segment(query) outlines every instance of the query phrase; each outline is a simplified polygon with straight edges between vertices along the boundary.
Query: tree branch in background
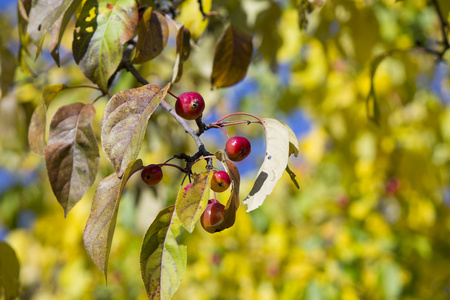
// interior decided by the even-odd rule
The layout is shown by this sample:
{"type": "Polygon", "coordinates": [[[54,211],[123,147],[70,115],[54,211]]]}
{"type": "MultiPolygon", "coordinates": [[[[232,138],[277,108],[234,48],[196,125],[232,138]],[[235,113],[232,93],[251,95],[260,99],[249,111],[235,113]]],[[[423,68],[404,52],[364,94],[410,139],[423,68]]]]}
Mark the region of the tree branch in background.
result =
{"type": "Polygon", "coordinates": [[[442,13],[438,3],[437,0],[434,0],[432,1],[436,9],[441,25],[441,29],[444,47],[445,47],[441,53],[440,57],[441,56],[442,57],[446,50],[450,48],[450,47],[447,36],[446,28],[448,25],[446,21],[444,19],[442,15],[442,13]]]}

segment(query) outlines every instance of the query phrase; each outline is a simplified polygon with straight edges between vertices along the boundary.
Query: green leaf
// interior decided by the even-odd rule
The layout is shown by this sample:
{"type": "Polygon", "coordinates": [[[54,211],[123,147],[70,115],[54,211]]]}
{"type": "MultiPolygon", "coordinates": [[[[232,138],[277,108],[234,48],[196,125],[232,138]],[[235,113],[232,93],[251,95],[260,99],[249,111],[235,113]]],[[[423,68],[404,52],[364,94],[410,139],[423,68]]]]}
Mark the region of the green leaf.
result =
{"type": "Polygon", "coordinates": [[[19,295],[19,262],[15,253],[15,252],[7,243],[0,241],[0,283],[4,288],[5,291],[4,295],[6,300],[16,299],[19,295]]]}
{"type": "Polygon", "coordinates": [[[10,88],[14,81],[14,77],[16,66],[16,62],[14,56],[4,47],[0,45],[0,97],[5,96],[8,92],[9,88],[10,88]]]}
{"type": "Polygon", "coordinates": [[[267,118],[262,120],[266,135],[266,153],[264,161],[259,171],[252,189],[244,201],[247,206],[247,213],[261,206],[266,198],[273,190],[286,168],[291,147],[290,129],[286,124],[274,119],[267,118]]]}
{"type": "Polygon", "coordinates": [[[83,0],[72,0],[70,5],[65,11],[54,23],[51,29],[50,42],[50,47],[49,45],[50,52],[58,67],[60,66],[59,48],[65,30],[72,16],[83,0]]]}
{"type": "Polygon", "coordinates": [[[47,145],[44,149],[44,154],[48,175],[52,189],[58,201],[64,209],[66,217],[70,210],[83,196],[93,183],[96,177],[99,158],[99,151],[97,141],[91,125],[91,122],[95,114],[95,108],[90,104],[75,103],[59,108],[55,114],[50,125],[49,139],[47,145]]]}
{"type": "Polygon", "coordinates": [[[40,0],[38,1],[33,1],[31,9],[29,14],[28,33],[34,44],[38,47],[36,55],[36,59],[42,51],[42,46],[44,39],[46,35],[49,31],[51,27],[66,11],[72,4],[73,0],[40,0]]]}
{"type": "Polygon", "coordinates": [[[150,84],[139,88],[122,91],[114,95],[108,103],[105,109],[102,122],[102,145],[104,152],[116,171],[121,176],[130,161],[136,159],[142,145],[149,118],[166,94],[170,87],[170,83],[162,89],[158,86],[150,84]]]}
{"type": "Polygon", "coordinates": [[[181,78],[183,71],[183,64],[188,58],[190,54],[191,47],[190,46],[190,31],[182,25],[178,30],[176,38],[176,54],[177,52],[176,60],[173,71],[172,82],[177,82],[181,78]]]}
{"type": "Polygon", "coordinates": [[[83,236],[83,240],[86,251],[98,269],[102,271],[107,279],[107,268],[108,260],[115,228],[120,200],[123,190],[128,179],[137,171],[142,168],[142,162],[140,159],[130,163],[121,179],[114,173],[103,179],[99,184],[95,193],[92,205],[91,212],[86,225],[83,236]]]}
{"type": "Polygon", "coordinates": [[[138,31],[138,41],[136,47],[136,54],[132,62],[137,64],[146,62],[158,56],[166,46],[169,33],[169,28],[165,17],[160,13],[149,8],[144,14],[142,20],[139,24],[138,31]]]}
{"type": "Polygon", "coordinates": [[[101,0],[99,1],[86,1],[77,20],[76,27],[74,32],[73,51],[73,55],[76,62],[86,77],[95,83],[105,92],[108,90],[108,81],[115,71],[121,62],[124,49],[124,44],[133,37],[138,20],[137,5],[135,0],[101,0]],[[113,9],[108,8],[108,4],[113,4],[113,9]]]}
{"type": "Polygon", "coordinates": [[[28,139],[31,150],[36,153],[42,155],[45,144],[46,117],[47,108],[50,103],[57,95],[61,91],[69,87],[63,84],[55,84],[57,85],[48,86],[44,89],[42,95],[41,100],[38,105],[35,109],[31,118],[28,133],[28,139]]]}
{"type": "Polygon", "coordinates": [[[141,249],[140,258],[140,265],[142,278],[149,298],[154,300],[159,299],[171,299],[178,289],[184,276],[186,270],[187,252],[185,245],[179,245],[176,239],[180,231],[180,222],[176,216],[174,205],[161,210],[145,234],[141,249]]]}
{"type": "Polygon", "coordinates": [[[210,194],[210,183],[214,172],[208,171],[198,174],[194,174],[193,177],[194,181],[192,187],[186,191],[184,187],[180,187],[175,206],[178,217],[183,227],[190,233],[192,233],[196,223],[200,218],[207,205],[210,194]]]}
{"type": "Polygon", "coordinates": [[[211,76],[211,85],[217,87],[227,87],[235,84],[244,78],[248,67],[251,61],[253,48],[252,43],[252,37],[246,33],[242,32],[235,28],[230,24],[220,38],[216,46],[214,55],[213,68],[211,76]]]}
{"type": "Polygon", "coordinates": [[[233,163],[226,159],[225,153],[221,150],[215,153],[216,158],[221,162],[224,167],[225,171],[229,174],[231,181],[231,191],[230,196],[225,207],[223,219],[218,223],[211,226],[205,228],[206,232],[212,233],[219,232],[230,227],[234,225],[236,217],[236,212],[240,204],[239,199],[240,176],[237,167],[233,163]]]}

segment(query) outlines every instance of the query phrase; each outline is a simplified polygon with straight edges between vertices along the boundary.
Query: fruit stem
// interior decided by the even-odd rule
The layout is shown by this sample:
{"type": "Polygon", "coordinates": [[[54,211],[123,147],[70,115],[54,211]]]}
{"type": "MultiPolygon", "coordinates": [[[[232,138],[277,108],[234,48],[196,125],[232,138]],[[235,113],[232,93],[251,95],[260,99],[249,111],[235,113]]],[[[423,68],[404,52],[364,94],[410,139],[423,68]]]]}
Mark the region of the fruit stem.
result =
{"type": "Polygon", "coordinates": [[[260,121],[254,121],[247,120],[243,121],[231,121],[219,122],[213,123],[207,126],[207,127],[211,126],[214,127],[218,126],[223,127],[237,125],[242,124],[246,124],[248,125],[254,123],[260,124],[260,121]]]}
{"type": "Polygon", "coordinates": [[[94,86],[82,85],[78,85],[80,86],[67,87],[67,89],[71,89],[86,88],[94,89],[99,91],[103,93],[103,91],[99,88],[94,86]]]}
{"type": "MultiPolygon", "coordinates": [[[[201,160],[205,159],[207,160],[211,160],[211,159],[216,157],[213,155],[207,155],[209,156],[204,156],[199,158],[192,163],[189,167],[190,168],[196,163],[201,160]]],[[[209,165],[209,162],[208,163],[209,165]]]]}
{"type": "Polygon", "coordinates": [[[171,92],[169,90],[167,93],[174,97],[176,99],[178,99],[178,97],[171,92]]]}
{"type": "Polygon", "coordinates": [[[105,96],[105,94],[101,94],[103,95],[100,95],[94,99],[91,103],[92,104],[94,104],[96,101],[105,96]]]}
{"type": "Polygon", "coordinates": [[[188,177],[188,173],[186,173],[182,180],[181,185],[182,187],[184,184],[184,180],[185,182],[187,175],[188,177]]]}
{"type": "Polygon", "coordinates": [[[217,121],[216,120],[216,124],[221,122],[223,120],[229,117],[237,115],[244,115],[252,117],[258,120],[260,124],[263,124],[263,121],[258,117],[254,115],[247,113],[241,112],[238,112],[230,114],[224,116],[217,121]]]}
{"type": "Polygon", "coordinates": [[[229,140],[230,137],[228,133],[222,128],[222,125],[215,125],[211,126],[214,128],[218,128],[222,130],[229,140]]]}
{"type": "Polygon", "coordinates": [[[162,164],[163,165],[167,164],[168,162],[176,158],[178,156],[175,155],[169,159],[162,164]]]}
{"type": "MultiPolygon", "coordinates": [[[[127,182],[131,177],[131,176],[140,171],[144,169],[146,166],[143,166],[138,168],[128,175],[128,177],[127,182]]],[[[123,176],[122,174],[122,177],[120,177],[121,180],[123,176]]]]}
{"type": "Polygon", "coordinates": [[[186,173],[186,170],[176,165],[172,164],[164,163],[165,164],[160,164],[157,166],[169,166],[174,167],[181,171],[182,172],[186,173]]]}

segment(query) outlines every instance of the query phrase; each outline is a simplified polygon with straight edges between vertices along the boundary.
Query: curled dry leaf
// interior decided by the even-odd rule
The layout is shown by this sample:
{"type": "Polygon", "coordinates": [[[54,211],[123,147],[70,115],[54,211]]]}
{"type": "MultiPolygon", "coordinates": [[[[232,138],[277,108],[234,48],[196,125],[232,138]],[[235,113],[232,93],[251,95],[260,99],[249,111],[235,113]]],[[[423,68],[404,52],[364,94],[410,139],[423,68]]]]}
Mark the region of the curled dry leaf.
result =
{"type": "Polygon", "coordinates": [[[140,264],[141,274],[149,299],[171,299],[179,287],[186,271],[187,253],[186,246],[178,244],[176,238],[180,232],[180,225],[174,205],[161,210],[145,234],[141,249],[140,258],[140,264]]]}
{"type": "Polygon", "coordinates": [[[251,61],[253,49],[252,41],[252,37],[234,27],[230,24],[220,38],[216,46],[214,55],[213,68],[211,76],[211,84],[215,87],[226,87],[234,85],[245,77],[249,65],[251,61]]]}
{"type": "Polygon", "coordinates": [[[60,62],[59,49],[63,35],[68,24],[71,18],[77,9],[81,4],[82,0],[72,0],[71,3],[64,12],[54,23],[51,28],[50,37],[50,43],[49,47],[51,55],[58,66],[60,66],[60,62]]]}
{"type": "Polygon", "coordinates": [[[138,19],[137,4],[135,0],[118,0],[113,3],[113,9],[108,9],[106,5],[112,1],[99,0],[101,1],[86,1],[77,20],[72,48],[74,59],[86,77],[98,85],[102,91],[106,92],[108,89],[108,82],[110,78],[116,70],[121,61],[125,43],[133,37],[138,19]]]}
{"type": "Polygon", "coordinates": [[[155,85],[149,84],[139,88],[122,91],[114,95],[108,103],[105,109],[102,122],[102,132],[101,136],[102,140],[102,146],[106,156],[113,166],[119,176],[123,173],[130,162],[137,158],[140,149],[142,145],[149,118],[166,94],[170,87],[170,83],[163,88],[155,85]]]}
{"type": "Polygon", "coordinates": [[[108,260],[115,228],[120,200],[125,184],[132,174],[142,167],[142,162],[140,159],[130,163],[121,179],[114,173],[103,179],[99,184],[95,193],[91,209],[91,212],[86,225],[83,236],[83,240],[86,251],[98,269],[102,271],[107,278],[107,268],[108,260]]]}
{"type": "Polygon", "coordinates": [[[244,201],[247,206],[247,213],[261,206],[266,198],[273,190],[276,184],[281,177],[287,166],[289,154],[298,154],[298,143],[295,135],[289,127],[284,123],[274,119],[267,118],[262,120],[266,135],[266,152],[264,161],[259,171],[252,189],[244,201]]]}
{"type": "MultiPolygon", "coordinates": [[[[38,1],[32,1],[32,6],[29,14],[28,29],[28,33],[30,37],[38,48],[37,49],[36,57],[38,57],[42,51],[42,45],[45,37],[54,23],[62,16],[63,16],[69,7],[73,6],[74,2],[79,2],[74,5],[78,4],[82,1],[74,0],[40,0],[38,1]]],[[[72,13],[75,9],[74,7],[72,13]]]]}
{"type": "Polygon", "coordinates": [[[137,64],[146,62],[158,56],[162,52],[166,45],[169,33],[169,28],[165,17],[160,13],[149,8],[145,12],[142,19],[138,27],[138,40],[136,48],[136,54],[132,62],[137,64]]]}
{"type": "Polygon", "coordinates": [[[28,136],[29,145],[31,150],[36,153],[42,155],[45,144],[45,140],[46,118],[47,109],[51,101],[57,96],[59,92],[67,88],[67,86],[63,84],[55,84],[57,85],[48,86],[44,89],[42,93],[41,100],[38,105],[35,109],[32,116],[29,127],[28,136]]]}
{"type": "Polygon", "coordinates": [[[65,216],[70,210],[83,196],[92,184],[96,177],[99,158],[99,151],[97,141],[91,125],[91,122],[95,114],[95,108],[90,104],[75,103],[59,108],[55,114],[50,125],[50,130],[48,143],[44,150],[44,154],[48,175],[52,189],[58,201],[64,209],[65,216]]]}
{"type": "Polygon", "coordinates": [[[213,173],[214,172],[209,171],[198,174],[194,174],[193,177],[194,181],[192,186],[186,191],[184,187],[180,187],[175,206],[178,217],[185,229],[190,233],[192,233],[196,223],[200,218],[207,205],[210,193],[210,185],[213,173]]]}
{"type": "Polygon", "coordinates": [[[183,64],[188,58],[190,54],[191,47],[190,46],[190,31],[182,25],[177,32],[176,41],[176,52],[177,54],[173,72],[172,82],[177,82],[181,78],[183,70],[183,64]]]}

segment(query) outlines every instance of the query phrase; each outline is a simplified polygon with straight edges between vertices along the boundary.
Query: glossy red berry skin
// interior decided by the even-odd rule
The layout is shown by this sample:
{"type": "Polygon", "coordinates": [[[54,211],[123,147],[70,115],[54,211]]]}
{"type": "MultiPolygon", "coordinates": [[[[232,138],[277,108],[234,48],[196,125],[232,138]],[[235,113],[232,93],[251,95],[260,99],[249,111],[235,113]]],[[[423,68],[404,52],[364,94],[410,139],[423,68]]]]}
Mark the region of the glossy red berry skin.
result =
{"type": "Polygon", "coordinates": [[[148,185],[152,186],[158,184],[161,180],[163,176],[163,173],[161,167],[157,165],[150,165],[146,167],[145,167],[141,173],[141,177],[144,182],[148,185]]]}
{"type": "Polygon", "coordinates": [[[249,140],[244,137],[236,136],[237,137],[232,137],[227,140],[226,144],[225,151],[229,159],[233,161],[241,161],[247,157],[250,154],[251,150],[251,145],[249,141],[249,140]]]}
{"type": "Polygon", "coordinates": [[[205,107],[205,103],[204,100],[200,94],[195,92],[187,92],[179,95],[175,104],[175,110],[178,115],[183,118],[189,120],[194,120],[200,117],[205,107]]]}
{"type": "Polygon", "coordinates": [[[220,193],[225,191],[226,190],[227,190],[231,183],[231,180],[227,172],[223,171],[219,171],[214,173],[211,181],[211,189],[216,192],[220,193]]]}
{"type": "Polygon", "coordinates": [[[204,229],[209,232],[213,232],[215,231],[207,228],[216,224],[222,220],[224,216],[224,212],[225,206],[216,200],[214,199],[210,199],[206,208],[201,217],[201,224],[204,229]]]}

